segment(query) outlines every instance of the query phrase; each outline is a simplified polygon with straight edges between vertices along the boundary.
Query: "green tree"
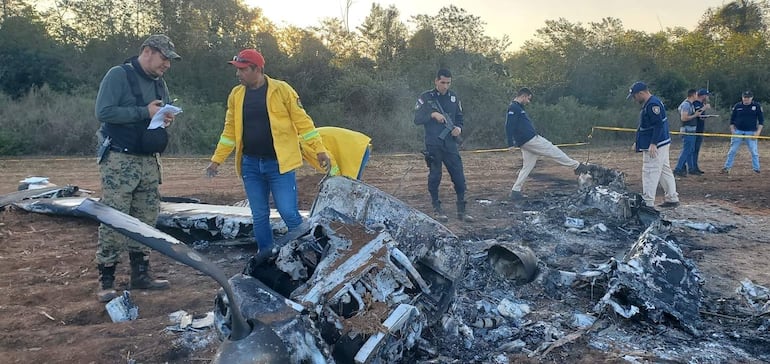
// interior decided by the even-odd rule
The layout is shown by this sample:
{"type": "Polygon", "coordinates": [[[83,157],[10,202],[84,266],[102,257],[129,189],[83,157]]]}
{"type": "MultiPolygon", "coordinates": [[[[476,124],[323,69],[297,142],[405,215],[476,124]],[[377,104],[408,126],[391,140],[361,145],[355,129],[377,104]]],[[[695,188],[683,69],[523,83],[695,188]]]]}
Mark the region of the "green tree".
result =
{"type": "MultiPolygon", "coordinates": [[[[625,43],[623,37],[626,32],[620,20],[613,18],[605,18],[600,22],[588,23],[584,42],[587,48],[581,49],[573,45],[572,47],[583,54],[578,58],[570,57],[574,64],[569,67],[567,76],[569,80],[564,97],[573,96],[583,104],[601,107],[606,107],[613,104],[618,95],[611,92],[619,85],[627,83],[629,71],[638,71],[644,66],[639,61],[644,60],[632,49],[634,45],[625,43]]],[[[579,37],[582,33],[577,33],[572,36],[579,37]]]]}
{"type": "Polygon", "coordinates": [[[285,53],[281,51],[278,41],[272,33],[266,32],[261,32],[256,35],[256,43],[255,48],[259,50],[265,59],[266,63],[266,71],[269,75],[281,77],[285,76],[289,67],[289,58],[285,53]]]}
{"type": "Polygon", "coordinates": [[[363,41],[366,46],[366,52],[368,56],[375,60],[379,67],[384,67],[389,65],[406,47],[407,28],[403,23],[399,21],[399,11],[392,5],[384,10],[379,4],[373,3],[369,14],[358,28],[362,36],[363,41]]]}
{"type": "Polygon", "coordinates": [[[403,65],[402,74],[406,79],[410,89],[415,91],[427,89],[432,83],[439,65],[439,60],[442,54],[437,50],[435,34],[430,28],[423,28],[416,31],[407,42],[407,46],[401,58],[403,65]]]}
{"type": "Polygon", "coordinates": [[[453,50],[458,50],[469,53],[477,53],[493,57],[499,57],[502,52],[511,45],[507,35],[500,39],[493,38],[485,35],[484,29],[486,24],[480,17],[470,14],[464,9],[451,5],[440,9],[436,16],[421,15],[413,16],[412,21],[416,24],[418,29],[430,29],[436,37],[436,45],[439,50],[446,52],[453,50]]]}
{"type": "Polygon", "coordinates": [[[51,32],[67,43],[80,47],[84,46],[93,39],[106,39],[111,37],[142,34],[138,26],[143,18],[140,13],[144,8],[138,6],[139,2],[127,0],[56,0],[56,5],[47,12],[46,16],[50,19],[49,23],[52,27],[51,32]]]}
{"type": "Polygon", "coordinates": [[[711,32],[725,36],[729,34],[736,33],[746,34],[758,32],[764,32],[768,29],[764,18],[764,14],[769,8],[767,1],[736,0],[728,3],[719,8],[714,9],[710,9],[704,14],[703,19],[699,25],[699,29],[711,32]]]}
{"type": "Polygon", "coordinates": [[[350,65],[355,65],[362,57],[362,53],[359,49],[363,41],[357,33],[349,31],[343,21],[338,18],[326,18],[321,21],[321,25],[313,28],[314,33],[322,42],[334,55],[334,61],[337,66],[350,65]]]}
{"type": "Polygon", "coordinates": [[[32,18],[12,16],[5,19],[0,28],[0,90],[5,93],[15,98],[22,96],[33,88],[39,88],[46,84],[57,90],[65,90],[69,85],[70,80],[63,66],[67,54],[64,49],[47,36],[44,24],[32,18]]]}
{"type": "Polygon", "coordinates": [[[0,17],[0,21],[3,21],[10,17],[16,16],[32,18],[37,18],[38,16],[36,12],[33,7],[24,0],[2,0],[0,11],[3,11],[0,17]]]}
{"type": "Polygon", "coordinates": [[[537,39],[526,42],[522,50],[506,60],[505,64],[512,72],[513,83],[517,85],[525,85],[532,88],[548,103],[556,103],[561,97],[571,96],[577,98],[581,103],[602,107],[609,107],[617,104],[622,98],[624,90],[631,82],[641,79],[650,82],[659,76],[659,66],[667,56],[668,39],[665,33],[649,34],[636,31],[625,31],[619,19],[607,18],[598,23],[589,23],[587,27],[579,23],[572,23],[564,19],[553,21],[546,21],[546,27],[537,30],[537,39]]]}
{"type": "Polygon", "coordinates": [[[333,86],[338,75],[337,69],[332,64],[333,54],[321,41],[308,31],[303,31],[301,37],[298,41],[295,53],[290,57],[284,78],[292,85],[299,94],[305,106],[312,106],[327,100],[329,91],[333,86]]]}
{"type": "Polygon", "coordinates": [[[669,44],[668,45],[666,55],[663,57],[661,67],[669,69],[675,69],[687,79],[699,84],[705,82],[708,71],[714,68],[719,61],[723,49],[719,41],[717,41],[711,33],[696,30],[692,32],[682,28],[677,28],[668,31],[669,44]]]}
{"type": "Polygon", "coordinates": [[[757,100],[766,102],[770,96],[770,71],[765,67],[758,66],[766,63],[770,53],[766,46],[767,41],[762,35],[754,33],[749,35],[735,34],[724,40],[722,46],[722,53],[717,66],[709,70],[707,76],[711,83],[710,87],[725,96],[722,100],[722,106],[730,106],[739,100],[740,94],[743,90],[752,90],[755,94],[757,100]]]}
{"type": "Polygon", "coordinates": [[[191,102],[224,102],[232,86],[236,83],[233,68],[226,63],[243,48],[256,48],[260,40],[258,35],[267,32],[273,32],[275,28],[271,21],[265,18],[261,9],[257,8],[249,9],[239,0],[146,0],[157,2],[160,10],[154,18],[155,32],[164,32],[172,38],[184,60],[175,63],[169,73],[168,81],[172,91],[183,92],[189,96],[191,102]]]}
{"type": "Polygon", "coordinates": [[[527,41],[521,51],[515,54],[505,62],[509,69],[513,70],[513,83],[517,85],[525,85],[533,89],[544,100],[551,103],[555,102],[566,93],[570,82],[570,74],[574,72],[575,66],[585,58],[587,51],[587,47],[583,42],[589,32],[580,24],[573,24],[562,18],[557,20],[548,20],[545,27],[541,28],[536,31],[537,40],[527,41]]]}

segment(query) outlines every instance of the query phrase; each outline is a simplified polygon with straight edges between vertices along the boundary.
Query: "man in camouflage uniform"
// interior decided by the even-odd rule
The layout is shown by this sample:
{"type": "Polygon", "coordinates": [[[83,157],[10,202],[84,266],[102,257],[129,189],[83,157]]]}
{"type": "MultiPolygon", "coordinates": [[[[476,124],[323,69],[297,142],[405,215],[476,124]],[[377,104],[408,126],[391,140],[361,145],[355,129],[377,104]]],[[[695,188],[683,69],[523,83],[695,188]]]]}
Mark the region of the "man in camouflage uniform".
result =
{"type": "MultiPolygon", "coordinates": [[[[145,136],[151,119],[170,98],[162,76],[170,66],[171,59],[181,60],[169,38],[161,33],[149,37],[141,44],[140,55],[127,59],[123,64],[111,68],[102,79],[96,100],[95,113],[101,124],[98,134],[101,146],[98,158],[102,190],[101,202],[125,213],[132,215],[148,225],[154,226],[159,212],[160,198],[158,189],[161,179],[159,152],[165,147],[165,143],[158,149],[147,148],[145,136]]],[[[99,239],[96,254],[96,261],[99,271],[99,289],[96,296],[100,302],[106,302],[117,296],[114,286],[115,270],[122,251],[128,250],[131,268],[131,278],[128,289],[168,289],[169,283],[165,280],[155,280],[149,274],[149,248],[102,224],[99,228],[99,239]]],[[[164,117],[164,127],[168,127],[174,120],[174,115],[167,113],[164,117]]]]}

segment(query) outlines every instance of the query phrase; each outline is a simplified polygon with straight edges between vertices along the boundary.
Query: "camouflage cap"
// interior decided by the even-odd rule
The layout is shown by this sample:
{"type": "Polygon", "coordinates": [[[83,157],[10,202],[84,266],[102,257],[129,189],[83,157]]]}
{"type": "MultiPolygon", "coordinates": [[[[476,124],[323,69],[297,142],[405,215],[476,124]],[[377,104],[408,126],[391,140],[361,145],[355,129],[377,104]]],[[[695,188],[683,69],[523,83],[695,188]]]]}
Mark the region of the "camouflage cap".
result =
{"type": "Polygon", "coordinates": [[[156,34],[150,36],[142,43],[141,48],[148,46],[152,47],[160,51],[166,58],[177,60],[181,60],[181,56],[175,52],[175,48],[173,43],[169,37],[163,34],[156,34]]]}

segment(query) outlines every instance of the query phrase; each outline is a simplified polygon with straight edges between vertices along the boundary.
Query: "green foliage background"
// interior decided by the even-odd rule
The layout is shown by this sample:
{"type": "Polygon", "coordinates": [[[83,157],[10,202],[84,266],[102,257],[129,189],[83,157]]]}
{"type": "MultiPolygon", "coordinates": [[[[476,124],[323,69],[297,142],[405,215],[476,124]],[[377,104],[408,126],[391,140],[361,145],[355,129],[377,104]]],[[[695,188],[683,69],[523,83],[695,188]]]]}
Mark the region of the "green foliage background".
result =
{"type": "MultiPolygon", "coordinates": [[[[557,144],[586,141],[593,125],[635,127],[639,107],[624,99],[630,83],[644,79],[668,106],[672,128],[678,128],[676,108],[689,88],[708,87],[714,93],[711,102],[722,120],[708,124],[711,131],[726,131],[730,107],[740,99],[741,90],[752,89],[760,102],[770,97],[768,30],[764,16],[770,8],[766,1],[734,1],[704,13],[696,29],[670,28],[653,34],[625,29],[619,19],[607,18],[583,25],[562,19],[549,20],[519,50],[509,51],[510,40],[485,36],[485,22],[467,11],[450,5],[433,15],[420,14],[403,23],[396,7],[373,4],[368,17],[356,29],[349,29],[342,18],[327,18],[312,28],[277,27],[256,8],[249,8],[238,0],[56,0],[52,8],[40,9],[28,0],[4,0],[0,22],[0,155],[89,155],[95,151],[98,123],[94,115],[94,100],[101,77],[111,67],[138,53],[139,45],[147,35],[160,32],[170,35],[184,59],[174,63],[166,78],[173,96],[184,110],[171,130],[170,154],[211,154],[222,128],[227,95],[237,81],[228,60],[242,48],[257,48],[266,56],[266,74],[292,83],[317,125],[335,125],[364,132],[373,138],[375,152],[419,151],[422,144],[422,129],[412,124],[416,95],[432,87],[436,69],[444,67],[453,70],[453,88],[462,100],[466,117],[465,148],[497,148],[505,146],[504,125],[506,108],[516,90],[526,85],[536,93],[528,111],[540,133],[557,144]]],[[[625,143],[633,137],[623,133],[604,133],[600,137],[625,143]]]]}

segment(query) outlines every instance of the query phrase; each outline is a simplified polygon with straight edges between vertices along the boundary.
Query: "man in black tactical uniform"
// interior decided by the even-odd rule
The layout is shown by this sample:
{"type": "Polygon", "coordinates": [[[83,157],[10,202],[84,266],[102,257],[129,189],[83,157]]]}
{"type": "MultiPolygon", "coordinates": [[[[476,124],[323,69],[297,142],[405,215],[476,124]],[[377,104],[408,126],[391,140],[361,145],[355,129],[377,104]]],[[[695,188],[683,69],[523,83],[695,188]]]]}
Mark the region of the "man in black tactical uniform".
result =
{"type": "Polygon", "coordinates": [[[439,187],[442,176],[442,163],[446,168],[453,183],[457,198],[456,206],[458,219],[471,223],[474,219],[466,213],[466,205],[465,196],[466,186],[461,157],[458,148],[463,125],[463,115],[461,103],[456,94],[449,90],[452,76],[448,69],[440,69],[437,73],[435,80],[435,88],[425,92],[420,95],[415,106],[414,124],[424,126],[426,151],[424,153],[429,168],[428,187],[434,210],[434,217],[441,222],[447,222],[448,218],[441,208],[441,202],[439,198],[439,187]]]}

